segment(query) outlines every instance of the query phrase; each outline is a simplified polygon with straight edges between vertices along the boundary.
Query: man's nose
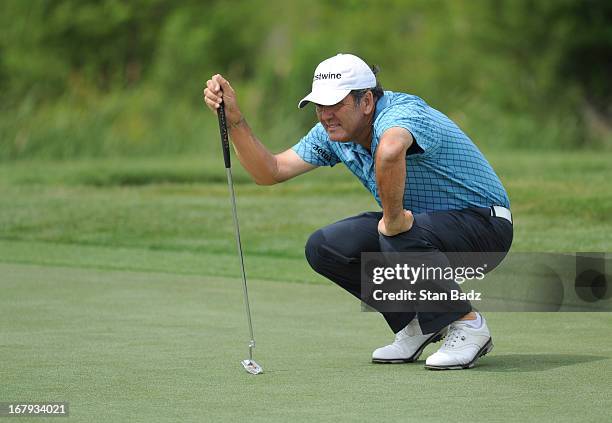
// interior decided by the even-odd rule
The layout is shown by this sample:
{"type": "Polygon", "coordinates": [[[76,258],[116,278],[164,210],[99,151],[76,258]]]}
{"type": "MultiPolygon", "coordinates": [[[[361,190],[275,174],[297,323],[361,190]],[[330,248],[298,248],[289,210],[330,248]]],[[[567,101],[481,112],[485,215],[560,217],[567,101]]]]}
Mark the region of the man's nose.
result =
{"type": "Polygon", "coordinates": [[[326,107],[323,107],[320,113],[321,117],[323,120],[327,120],[333,118],[333,113],[331,109],[326,107]]]}

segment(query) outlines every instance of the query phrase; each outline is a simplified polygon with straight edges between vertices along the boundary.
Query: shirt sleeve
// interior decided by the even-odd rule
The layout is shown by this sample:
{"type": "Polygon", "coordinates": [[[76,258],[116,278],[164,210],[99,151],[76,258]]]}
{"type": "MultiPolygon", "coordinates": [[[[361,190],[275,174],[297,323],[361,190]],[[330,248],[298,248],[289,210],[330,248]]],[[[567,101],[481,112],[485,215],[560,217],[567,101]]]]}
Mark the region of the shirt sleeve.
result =
{"type": "Polygon", "coordinates": [[[419,147],[423,148],[424,154],[428,156],[434,154],[439,147],[440,143],[440,128],[437,120],[433,118],[427,105],[416,102],[410,102],[406,103],[393,105],[383,111],[375,123],[375,137],[376,143],[382,137],[385,131],[393,127],[400,127],[406,129],[411,133],[419,147]]]}
{"type": "Polygon", "coordinates": [[[308,134],[303,137],[292,149],[306,162],[316,166],[333,166],[341,161],[334,152],[330,145],[330,142],[327,138],[327,134],[321,124],[318,124],[310,130],[308,134]]]}

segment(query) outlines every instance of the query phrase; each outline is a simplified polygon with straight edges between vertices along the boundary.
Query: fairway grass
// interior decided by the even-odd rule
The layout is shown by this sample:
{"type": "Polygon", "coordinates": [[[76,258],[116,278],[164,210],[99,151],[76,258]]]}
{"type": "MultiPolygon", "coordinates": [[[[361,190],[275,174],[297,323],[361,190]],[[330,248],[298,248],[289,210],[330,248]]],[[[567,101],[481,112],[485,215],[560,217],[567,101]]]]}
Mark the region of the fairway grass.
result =
{"type": "MultiPolygon", "coordinates": [[[[71,421],[87,422],[230,421],[468,421],[605,422],[612,406],[612,315],[608,313],[486,313],[496,347],[470,371],[433,372],[423,369],[423,360],[440,345],[429,346],[417,364],[371,365],[371,351],[392,341],[392,335],[380,315],[361,312],[357,301],[308,268],[302,249],[310,232],[346,216],[378,208],[363,187],[342,167],[317,171],[277,187],[255,187],[238,166],[235,173],[238,206],[257,343],[255,357],[266,373],[250,377],[239,364],[247,355],[248,334],[227,189],[218,151],[206,158],[93,160],[63,163],[37,161],[5,163],[0,167],[0,348],[0,401],[69,401],[71,421]]],[[[510,194],[515,222],[514,251],[567,252],[612,250],[612,173],[608,157],[594,153],[528,153],[488,155],[510,194]]],[[[18,421],[47,421],[23,418],[18,421]]]]}

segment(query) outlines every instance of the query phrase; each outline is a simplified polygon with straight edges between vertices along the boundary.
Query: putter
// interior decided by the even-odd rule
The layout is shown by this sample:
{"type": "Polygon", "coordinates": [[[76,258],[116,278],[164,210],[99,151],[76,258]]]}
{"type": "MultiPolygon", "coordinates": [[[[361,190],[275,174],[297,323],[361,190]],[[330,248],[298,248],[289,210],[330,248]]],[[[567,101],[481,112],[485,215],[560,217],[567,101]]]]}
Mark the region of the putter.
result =
{"type": "Polygon", "coordinates": [[[228,134],[225,112],[223,103],[221,103],[217,111],[224,159],[229,189],[232,207],[235,235],[240,263],[243,285],[244,300],[249,330],[250,335],[249,350],[249,358],[242,361],[241,364],[248,373],[255,375],[262,373],[263,371],[262,367],[253,360],[253,349],[255,345],[249,302],[247,285],[239,227],[237,214],[236,203],[231,168],[230,152],[228,134]]]}

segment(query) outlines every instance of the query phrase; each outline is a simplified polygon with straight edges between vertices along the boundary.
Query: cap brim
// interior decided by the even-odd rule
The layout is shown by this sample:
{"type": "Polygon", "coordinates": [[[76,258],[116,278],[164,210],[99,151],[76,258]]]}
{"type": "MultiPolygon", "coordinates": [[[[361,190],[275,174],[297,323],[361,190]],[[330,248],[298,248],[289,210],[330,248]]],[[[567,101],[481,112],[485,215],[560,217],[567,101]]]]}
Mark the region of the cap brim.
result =
{"type": "Polygon", "coordinates": [[[301,100],[298,104],[298,108],[303,108],[310,102],[321,105],[328,106],[334,105],[338,103],[348,95],[352,91],[349,89],[344,89],[340,90],[328,90],[314,91],[309,94],[301,100]]]}

